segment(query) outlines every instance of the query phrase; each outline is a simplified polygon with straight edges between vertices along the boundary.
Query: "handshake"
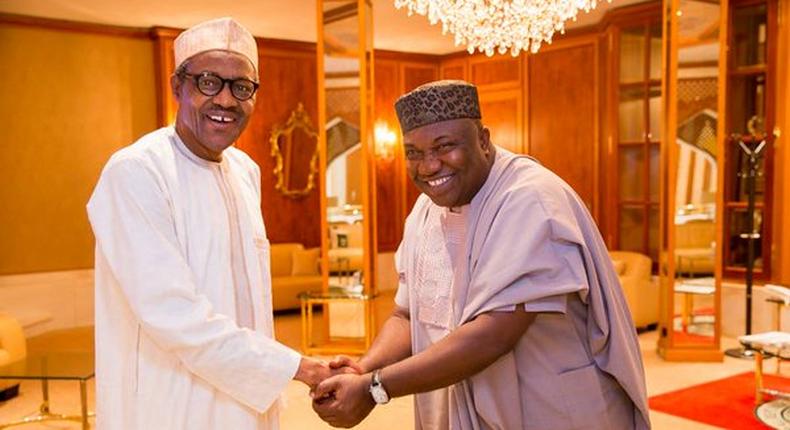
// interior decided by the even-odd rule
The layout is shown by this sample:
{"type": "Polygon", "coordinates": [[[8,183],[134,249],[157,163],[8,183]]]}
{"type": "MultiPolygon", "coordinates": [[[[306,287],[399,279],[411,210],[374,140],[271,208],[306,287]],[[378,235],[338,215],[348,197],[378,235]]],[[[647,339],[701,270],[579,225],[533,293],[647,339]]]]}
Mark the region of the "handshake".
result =
{"type": "Polygon", "coordinates": [[[301,381],[310,387],[310,395],[313,400],[313,409],[323,420],[334,427],[350,428],[354,426],[363,420],[374,409],[375,403],[369,391],[371,376],[355,361],[349,357],[339,356],[328,363],[307,357],[303,357],[294,379],[301,381]]]}

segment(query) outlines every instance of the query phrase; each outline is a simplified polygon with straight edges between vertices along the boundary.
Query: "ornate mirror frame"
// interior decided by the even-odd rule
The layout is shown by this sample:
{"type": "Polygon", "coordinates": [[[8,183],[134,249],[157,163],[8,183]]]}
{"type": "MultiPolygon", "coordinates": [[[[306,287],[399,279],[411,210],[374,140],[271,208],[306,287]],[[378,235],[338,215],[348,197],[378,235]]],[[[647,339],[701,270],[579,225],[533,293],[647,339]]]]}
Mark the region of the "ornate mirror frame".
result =
{"type": "Polygon", "coordinates": [[[315,187],[315,177],[319,170],[318,166],[319,154],[319,136],[313,125],[308,115],[305,111],[302,103],[298,103],[297,107],[291,114],[288,120],[284,126],[276,125],[273,129],[269,140],[271,147],[271,155],[274,159],[275,165],[273,172],[277,180],[274,188],[288,197],[297,198],[308,195],[315,187]],[[297,128],[301,129],[311,138],[315,141],[315,148],[310,159],[308,176],[306,186],[301,189],[288,189],[285,181],[285,177],[284,173],[285,169],[283,155],[280,149],[279,141],[281,137],[285,136],[290,137],[293,132],[297,128]]]}

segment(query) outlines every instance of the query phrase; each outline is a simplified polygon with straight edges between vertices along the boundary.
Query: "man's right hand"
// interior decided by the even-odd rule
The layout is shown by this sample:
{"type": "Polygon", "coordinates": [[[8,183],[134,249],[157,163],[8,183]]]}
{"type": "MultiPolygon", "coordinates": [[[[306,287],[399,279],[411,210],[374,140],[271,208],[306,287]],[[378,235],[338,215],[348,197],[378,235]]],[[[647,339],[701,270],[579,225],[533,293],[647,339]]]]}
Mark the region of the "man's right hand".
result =
{"type": "Polygon", "coordinates": [[[320,382],[333,375],[328,363],[323,361],[304,356],[302,356],[300,363],[294,378],[296,380],[302,382],[308,386],[312,391],[320,382]]]}
{"type": "Polygon", "coordinates": [[[344,357],[339,361],[340,357],[338,357],[330,363],[304,356],[303,356],[300,362],[299,367],[294,377],[295,380],[302,382],[308,386],[312,392],[323,380],[335,375],[348,373],[357,374],[362,374],[359,367],[350,357],[344,357]],[[330,364],[337,362],[334,366],[330,364]]]}
{"type": "Polygon", "coordinates": [[[329,362],[329,368],[337,370],[341,373],[351,373],[362,374],[366,373],[364,369],[359,362],[354,360],[350,357],[342,355],[339,355],[329,362]]]}

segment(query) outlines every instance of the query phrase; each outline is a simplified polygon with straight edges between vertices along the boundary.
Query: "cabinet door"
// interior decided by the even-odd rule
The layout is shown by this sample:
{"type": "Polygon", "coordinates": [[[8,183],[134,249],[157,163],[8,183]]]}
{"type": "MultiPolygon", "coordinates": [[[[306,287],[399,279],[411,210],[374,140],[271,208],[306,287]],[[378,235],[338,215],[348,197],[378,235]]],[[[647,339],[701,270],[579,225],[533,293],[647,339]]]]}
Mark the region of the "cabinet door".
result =
{"type": "Polygon", "coordinates": [[[775,1],[735,1],[731,3],[729,34],[729,69],[727,79],[728,92],[724,178],[723,255],[724,277],[742,278],[747,270],[749,249],[752,245],[754,274],[757,279],[771,279],[771,267],[774,147],[772,131],[775,123],[775,64],[777,14],[775,1]],[[741,146],[741,140],[751,150],[755,150],[764,139],[766,143],[759,155],[754,182],[755,209],[750,221],[748,211],[748,187],[749,157],[741,146]]]}
{"type": "Polygon", "coordinates": [[[654,262],[658,262],[659,234],[659,170],[661,130],[661,37],[660,16],[644,17],[614,30],[615,39],[614,62],[612,81],[614,92],[612,113],[614,117],[611,133],[614,144],[611,164],[616,170],[616,178],[612,181],[615,187],[614,197],[616,218],[613,246],[618,249],[637,252],[650,256],[654,262]]]}

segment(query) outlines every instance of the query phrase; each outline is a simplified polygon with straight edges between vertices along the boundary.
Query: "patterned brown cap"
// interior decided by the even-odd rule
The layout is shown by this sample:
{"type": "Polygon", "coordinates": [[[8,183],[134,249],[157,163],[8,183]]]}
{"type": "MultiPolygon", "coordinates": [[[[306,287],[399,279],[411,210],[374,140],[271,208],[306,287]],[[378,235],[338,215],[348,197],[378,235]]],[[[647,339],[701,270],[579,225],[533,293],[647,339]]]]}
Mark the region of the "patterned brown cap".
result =
{"type": "Polygon", "coordinates": [[[449,120],[465,118],[480,119],[481,115],[477,89],[473,84],[460,80],[441,80],[425,84],[400,97],[395,103],[395,107],[401,127],[403,133],[426,125],[449,120]]]}

